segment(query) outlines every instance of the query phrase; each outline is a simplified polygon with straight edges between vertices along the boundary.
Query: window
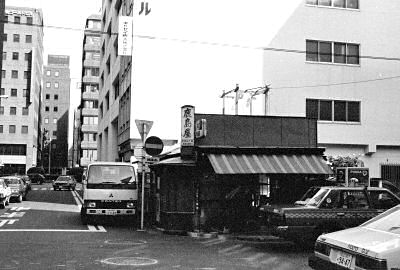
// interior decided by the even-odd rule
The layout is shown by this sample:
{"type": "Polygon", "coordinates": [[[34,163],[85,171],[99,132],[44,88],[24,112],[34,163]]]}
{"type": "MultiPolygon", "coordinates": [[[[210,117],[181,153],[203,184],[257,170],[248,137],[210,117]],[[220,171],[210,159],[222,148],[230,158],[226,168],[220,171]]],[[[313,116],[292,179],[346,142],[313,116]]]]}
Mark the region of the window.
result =
{"type": "Polygon", "coordinates": [[[12,72],[11,77],[15,79],[19,78],[18,77],[18,71],[16,70],[12,70],[12,72]]]}
{"type": "Polygon", "coordinates": [[[31,58],[31,53],[25,53],[25,61],[29,61],[31,58]]]}
{"type": "Polygon", "coordinates": [[[21,133],[23,134],[27,134],[28,132],[28,126],[22,126],[21,129],[21,133]]]}
{"type": "Polygon", "coordinates": [[[3,42],[6,42],[7,40],[7,35],[5,32],[3,35],[3,42]]]}
{"type": "Polygon", "coordinates": [[[54,100],[58,100],[58,95],[56,93],[54,96],[54,100]]]}
{"type": "Polygon", "coordinates": [[[59,71],[55,71],[54,73],[55,77],[58,77],[59,75],[59,71]]]}
{"type": "Polygon", "coordinates": [[[46,88],[50,88],[51,87],[51,83],[50,82],[46,82],[46,88]]]}
{"type": "Polygon", "coordinates": [[[27,107],[22,107],[22,115],[29,115],[29,108],[27,107]]]}
{"type": "Polygon", "coordinates": [[[355,44],[336,42],[330,42],[310,40],[306,40],[306,61],[336,63],[348,64],[359,65],[359,45],[355,44]]]}
{"type": "Polygon", "coordinates": [[[24,79],[29,79],[29,72],[28,71],[24,71],[24,79]]]}
{"type": "Polygon", "coordinates": [[[58,112],[58,107],[56,105],[53,109],[54,112],[58,112]]]}
{"type": "Polygon", "coordinates": [[[3,125],[0,125],[0,133],[3,133],[3,125]]]}
{"type": "Polygon", "coordinates": [[[32,35],[26,35],[25,38],[25,43],[32,43],[32,35]]]}
{"type": "Polygon", "coordinates": [[[10,115],[16,115],[16,107],[10,107],[10,115]]]}
{"type": "Polygon", "coordinates": [[[46,100],[49,100],[50,98],[50,94],[46,94],[45,97],[46,100]]]}
{"type": "Polygon", "coordinates": [[[20,24],[21,20],[22,19],[18,16],[14,16],[14,23],[16,24],[20,24]]]}
{"type": "Polygon", "coordinates": [[[4,106],[0,106],[0,115],[4,115],[4,106]]]}
{"type": "Polygon", "coordinates": [[[2,88],[0,90],[0,95],[5,95],[5,90],[6,89],[2,88]]]}
{"type": "Polygon", "coordinates": [[[13,34],[13,42],[17,42],[16,43],[20,42],[20,38],[19,34],[13,34]]]}
{"type": "Polygon", "coordinates": [[[16,131],[16,126],[14,125],[9,125],[9,133],[15,133],[16,131]]]}
{"type": "Polygon", "coordinates": [[[52,134],[55,138],[57,135],[57,131],[53,131],[52,134]]]}
{"type": "Polygon", "coordinates": [[[33,24],[33,18],[31,17],[26,17],[26,24],[31,25],[33,24]]]}
{"type": "Polygon", "coordinates": [[[48,112],[49,112],[49,106],[45,106],[45,111],[48,112]]]}
{"type": "Polygon", "coordinates": [[[51,71],[49,70],[47,70],[46,73],[47,76],[51,76],[51,71]]]}
{"type": "Polygon", "coordinates": [[[334,7],[341,8],[354,9],[358,9],[359,7],[359,0],[307,0],[306,3],[310,5],[321,6],[334,7]]]}
{"type": "Polygon", "coordinates": [[[2,58],[3,61],[7,59],[7,54],[8,53],[4,52],[3,51],[2,58]]]}
{"type": "Polygon", "coordinates": [[[57,120],[59,120],[57,118],[53,118],[53,124],[57,124],[57,120]]]}
{"type": "Polygon", "coordinates": [[[59,88],[59,83],[57,82],[54,83],[54,88],[59,88]]]}
{"type": "Polygon", "coordinates": [[[44,120],[44,123],[47,124],[49,123],[49,118],[46,117],[44,120]]]}
{"type": "Polygon", "coordinates": [[[360,102],[356,101],[330,100],[306,99],[306,118],[312,118],[323,121],[348,122],[360,122],[360,102]]]}
{"type": "Polygon", "coordinates": [[[2,70],[2,78],[5,78],[6,76],[6,70],[2,70]]]}
{"type": "Polygon", "coordinates": [[[30,90],[26,89],[23,89],[23,97],[29,97],[30,95],[30,90]]]}
{"type": "Polygon", "coordinates": [[[17,89],[11,89],[11,96],[13,97],[17,97],[17,89]]]}
{"type": "Polygon", "coordinates": [[[17,52],[13,52],[12,55],[12,60],[18,60],[19,58],[19,53],[17,52]]]}
{"type": "Polygon", "coordinates": [[[397,199],[390,193],[388,191],[380,190],[374,190],[368,192],[370,196],[372,204],[373,204],[375,209],[388,209],[393,207],[397,205],[398,203],[397,199]]]}

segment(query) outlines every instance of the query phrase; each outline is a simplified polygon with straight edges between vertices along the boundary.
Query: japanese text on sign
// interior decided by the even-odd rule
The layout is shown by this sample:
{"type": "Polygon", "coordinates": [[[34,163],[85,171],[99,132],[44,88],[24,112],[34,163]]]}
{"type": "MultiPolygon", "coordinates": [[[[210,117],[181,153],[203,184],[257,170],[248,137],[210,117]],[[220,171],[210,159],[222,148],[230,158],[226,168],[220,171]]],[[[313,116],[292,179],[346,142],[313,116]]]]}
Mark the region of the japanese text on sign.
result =
{"type": "Polygon", "coordinates": [[[131,55],[132,43],[133,34],[132,31],[133,31],[132,26],[133,26],[132,21],[133,17],[127,16],[120,16],[119,19],[119,25],[118,46],[118,55],[122,55],[127,56],[131,55]]]}
{"type": "Polygon", "coordinates": [[[181,109],[181,145],[184,146],[194,146],[194,107],[189,105],[185,106],[184,105],[181,109]]]}

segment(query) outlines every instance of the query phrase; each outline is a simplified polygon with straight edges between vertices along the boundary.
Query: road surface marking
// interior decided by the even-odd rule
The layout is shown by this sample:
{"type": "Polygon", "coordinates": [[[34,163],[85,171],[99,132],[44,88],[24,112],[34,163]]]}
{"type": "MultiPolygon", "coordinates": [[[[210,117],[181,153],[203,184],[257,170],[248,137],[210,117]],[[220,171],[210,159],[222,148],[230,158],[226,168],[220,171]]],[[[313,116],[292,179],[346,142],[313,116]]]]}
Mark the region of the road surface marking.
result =
{"type": "Polygon", "coordinates": [[[252,249],[251,247],[243,247],[243,248],[236,250],[234,250],[230,252],[226,252],[223,254],[228,255],[232,255],[238,253],[243,253],[252,249]]]}
{"type": "Polygon", "coordinates": [[[82,205],[82,202],[79,195],[76,191],[71,191],[72,194],[74,199],[75,199],[75,201],[78,206],[82,205]]]}
{"type": "Polygon", "coordinates": [[[0,229],[0,232],[106,232],[106,231],[94,229],[95,230],[90,230],[84,229],[86,230],[82,230],[76,229],[78,230],[68,229],[0,229]]]}
{"type": "Polygon", "coordinates": [[[241,244],[237,244],[239,245],[235,245],[227,248],[221,249],[217,252],[222,253],[228,253],[228,252],[233,250],[242,248],[244,246],[241,244]]]}
{"type": "Polygon", "coordinates": [[[204,244],[206,246],[210,246],[223,243],[227,241],[224,239],[212,239],[214,240],[210,240],[202,242],[202,244],[204,244]]]}
{"type": "Polygon", "coordinates": [[[251,262],[259,259],[265,256],[265,253],[259,253],[261,252],[255,254],[255,255],[245,258],[244,259],[244,260],[249,261],[251,262]]]}
{"type": "Polygon", "coordinates": [[[108,258],[100,261],[102,262],[100,263],[107,264],[115,265],[132,266],[140,266],[153,265],[158,263],[158,260],[154,259],[139,257],[116,257],[112,258],[108,258]]]}

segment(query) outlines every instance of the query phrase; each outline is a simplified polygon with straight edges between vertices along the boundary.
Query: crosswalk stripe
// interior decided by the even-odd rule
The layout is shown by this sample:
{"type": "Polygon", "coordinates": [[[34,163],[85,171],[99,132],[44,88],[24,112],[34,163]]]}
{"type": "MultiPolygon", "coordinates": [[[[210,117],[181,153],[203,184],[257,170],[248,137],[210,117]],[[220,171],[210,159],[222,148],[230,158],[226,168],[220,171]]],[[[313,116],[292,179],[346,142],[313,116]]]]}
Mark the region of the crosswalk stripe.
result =
{"type": "Polygon", "coordinates": [[[224,243],[225,242],[227,241],[224,239],[216,239],[211,242],[207,241],[207,243],[202,243],[206,246],[210,246],[224,243]]]}

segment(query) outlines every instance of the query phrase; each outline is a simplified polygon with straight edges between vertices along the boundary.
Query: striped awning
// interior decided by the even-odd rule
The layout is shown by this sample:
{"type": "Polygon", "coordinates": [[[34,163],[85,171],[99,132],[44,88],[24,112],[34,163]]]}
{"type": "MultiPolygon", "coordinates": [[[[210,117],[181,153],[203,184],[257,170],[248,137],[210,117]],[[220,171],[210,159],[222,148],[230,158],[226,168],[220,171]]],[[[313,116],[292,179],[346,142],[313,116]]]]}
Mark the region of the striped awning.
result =
{"type": "Polygon", "coordinates": [[[332,174],[333,172],[323,159],[321,156],[313,155],[304,155],[300,154],[296,155],[285,155],[281,154],[277,155],[257,154],[208,154],[208,157],[216,174],[327,174],[332,174]]]}

